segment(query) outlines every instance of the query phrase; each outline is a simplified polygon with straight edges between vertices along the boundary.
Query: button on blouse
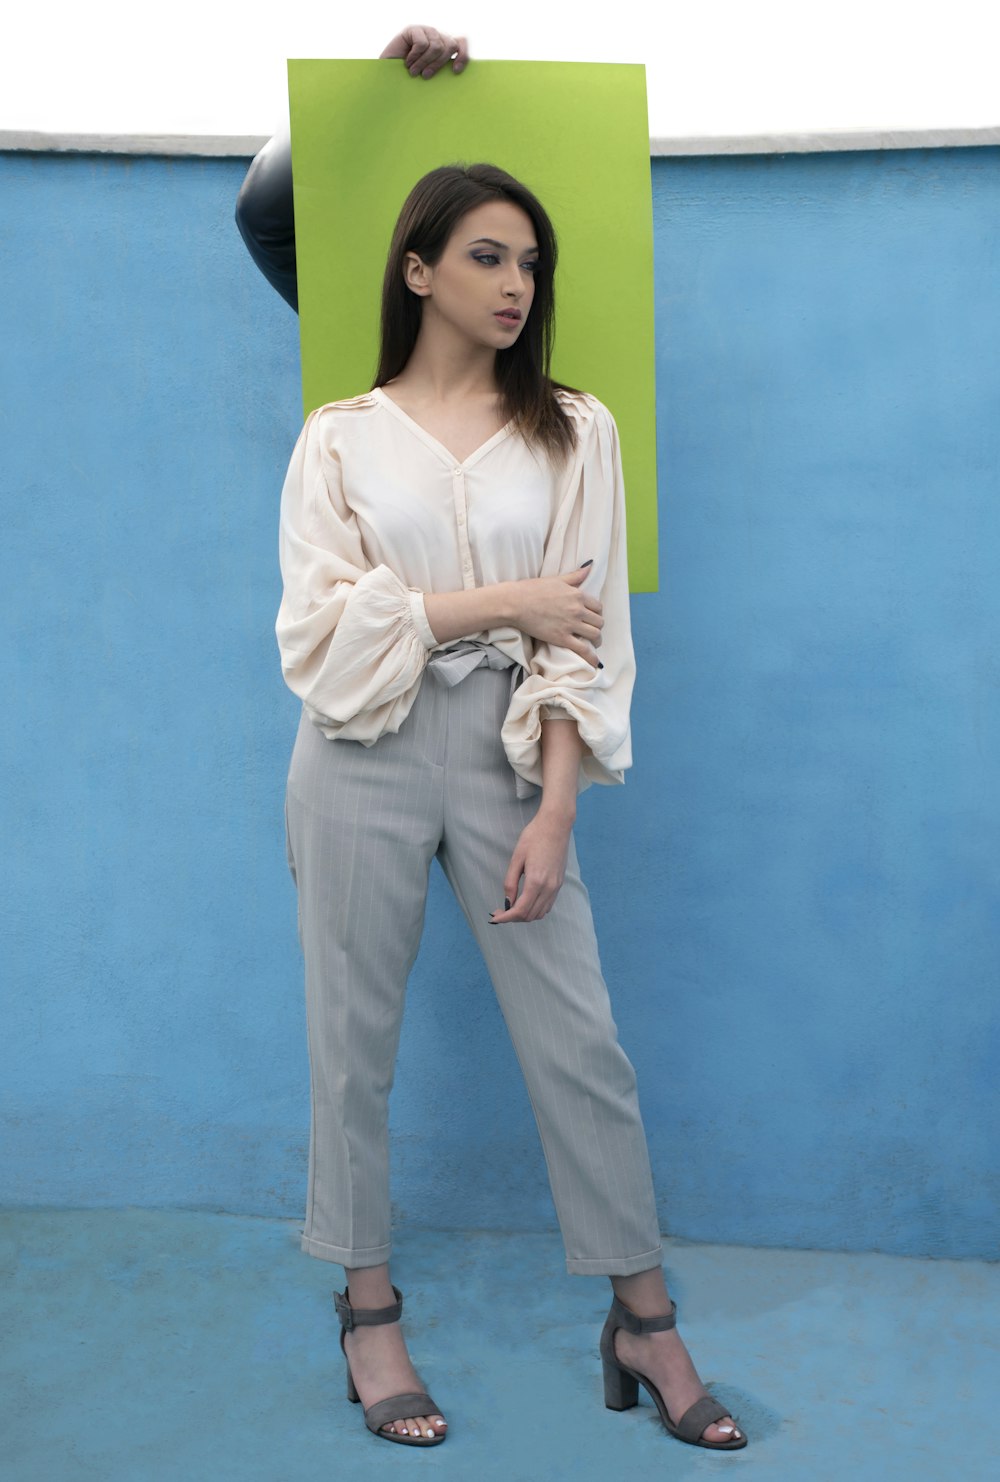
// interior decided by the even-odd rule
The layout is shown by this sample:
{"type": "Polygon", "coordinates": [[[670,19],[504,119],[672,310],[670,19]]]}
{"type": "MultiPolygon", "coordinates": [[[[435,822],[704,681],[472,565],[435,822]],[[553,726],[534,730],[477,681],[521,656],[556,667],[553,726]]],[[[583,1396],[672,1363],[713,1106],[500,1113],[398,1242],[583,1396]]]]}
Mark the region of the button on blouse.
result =
{"type": "Polygon", "coordinates": [[[317,407],[305,420],[291,456],[280,499],[279,556],[283,592],[275,627],[284,680],[327,739],[353,739],[370,746],[385,732],[398,732],[412,707],[431,654],[462,640],[438,641],[428,621],[422,595],[569,572],[594,558],[580,590],[596,595],[604,605],[598,670],[572,650],[542,642],[507,624],[462,636],[495,645],[524,669],[525,677],[514,691],[500,735],[514,773],[539,787],[542,783],[541,719],[574,719],[584,743],[576,788],[621,783],[631,762],[630,706],[635,674],[628,589],[624,487],[617,427],[609,409],[590,393],[554,392],[577,431],[577,449],[561,468],[525,441],[509,422],[461,463],[379,387],[365,394],[317,407]]]}

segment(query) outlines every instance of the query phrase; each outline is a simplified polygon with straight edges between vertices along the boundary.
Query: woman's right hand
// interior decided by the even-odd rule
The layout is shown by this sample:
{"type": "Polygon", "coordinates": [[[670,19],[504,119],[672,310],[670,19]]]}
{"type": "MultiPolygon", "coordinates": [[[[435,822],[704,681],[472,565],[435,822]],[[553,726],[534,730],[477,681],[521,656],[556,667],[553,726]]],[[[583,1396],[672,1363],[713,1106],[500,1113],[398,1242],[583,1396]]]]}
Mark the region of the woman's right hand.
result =
{"type": "Polygon", "coordinates": [[[603,604],[597,598],[579,591],[579,587],[589,574],[590,562],[577,570],[550,577],[518,579],[514,583],[518,604],[517,627],[534,638],[576,652],[595,668],[601,665],[594,650],[600,645],[603,625],[603,604]]]}

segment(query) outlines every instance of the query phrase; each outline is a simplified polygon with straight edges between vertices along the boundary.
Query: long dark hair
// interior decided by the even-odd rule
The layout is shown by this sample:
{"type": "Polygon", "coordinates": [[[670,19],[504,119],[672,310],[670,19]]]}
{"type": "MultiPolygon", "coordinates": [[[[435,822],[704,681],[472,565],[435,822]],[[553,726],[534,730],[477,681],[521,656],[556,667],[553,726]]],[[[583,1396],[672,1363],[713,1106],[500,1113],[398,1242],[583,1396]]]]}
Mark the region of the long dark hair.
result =
{"type": "Polygon", "coordinates": [[[539,250],[532,305],[516,342],[496,355],[495,372],[503,414],[529,443],[538,443],[559,462],[576,447],[575,427],[552,393],[555,387],[579,394],[578,389],[550,379],[549,371],[554,335],[554,276],[558,248],[552,223],[537,197],[520,181],[491,163],[459,164],[436,167],[415,183],[404,203],[394,228],[382,287],[380,356],[372,388],[380,387],[402,372],[415,346],[422,318],[422,299],[407,286],[403,274],[405,253],[414,252],[430,267],[440,260],[458,218],[481,204],[501,197],[519,206],[532,218],[539,250]]]}

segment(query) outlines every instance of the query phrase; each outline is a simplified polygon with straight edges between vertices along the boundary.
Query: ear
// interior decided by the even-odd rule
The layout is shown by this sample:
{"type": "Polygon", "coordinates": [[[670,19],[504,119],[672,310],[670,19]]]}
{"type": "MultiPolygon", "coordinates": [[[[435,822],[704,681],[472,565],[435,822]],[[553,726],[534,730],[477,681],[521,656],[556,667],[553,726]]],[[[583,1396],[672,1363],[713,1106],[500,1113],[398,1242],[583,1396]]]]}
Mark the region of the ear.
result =
{"type": "Polygon", "coordinates": [[[419,296],[427,296],[430,290],[430,274],[429,270],[416,253],[409,252],[404,255],[404,281],[409,288],[419,296]]]}

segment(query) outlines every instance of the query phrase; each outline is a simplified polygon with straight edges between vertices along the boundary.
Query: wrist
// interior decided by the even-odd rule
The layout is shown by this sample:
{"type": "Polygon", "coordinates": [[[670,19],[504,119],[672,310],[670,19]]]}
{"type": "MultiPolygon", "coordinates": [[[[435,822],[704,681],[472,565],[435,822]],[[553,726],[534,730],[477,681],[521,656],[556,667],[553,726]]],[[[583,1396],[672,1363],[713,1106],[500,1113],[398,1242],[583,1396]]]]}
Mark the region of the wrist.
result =
{"type": "Polygon", "coordinates": [[[515,580],[502,582],[497,584],[497,596],[499,616],[503,625],[507,626],[520,627],[520,583],[515,580]]]}
{"type": "Polygon", "coordinates": [[[563,825],[567,830],[572,829],[576,819],[576,801],[565,798],[546,797],[543,789],[543,795],[537,811],[537,816],[541,816],[553,823],[563,825]]]}

